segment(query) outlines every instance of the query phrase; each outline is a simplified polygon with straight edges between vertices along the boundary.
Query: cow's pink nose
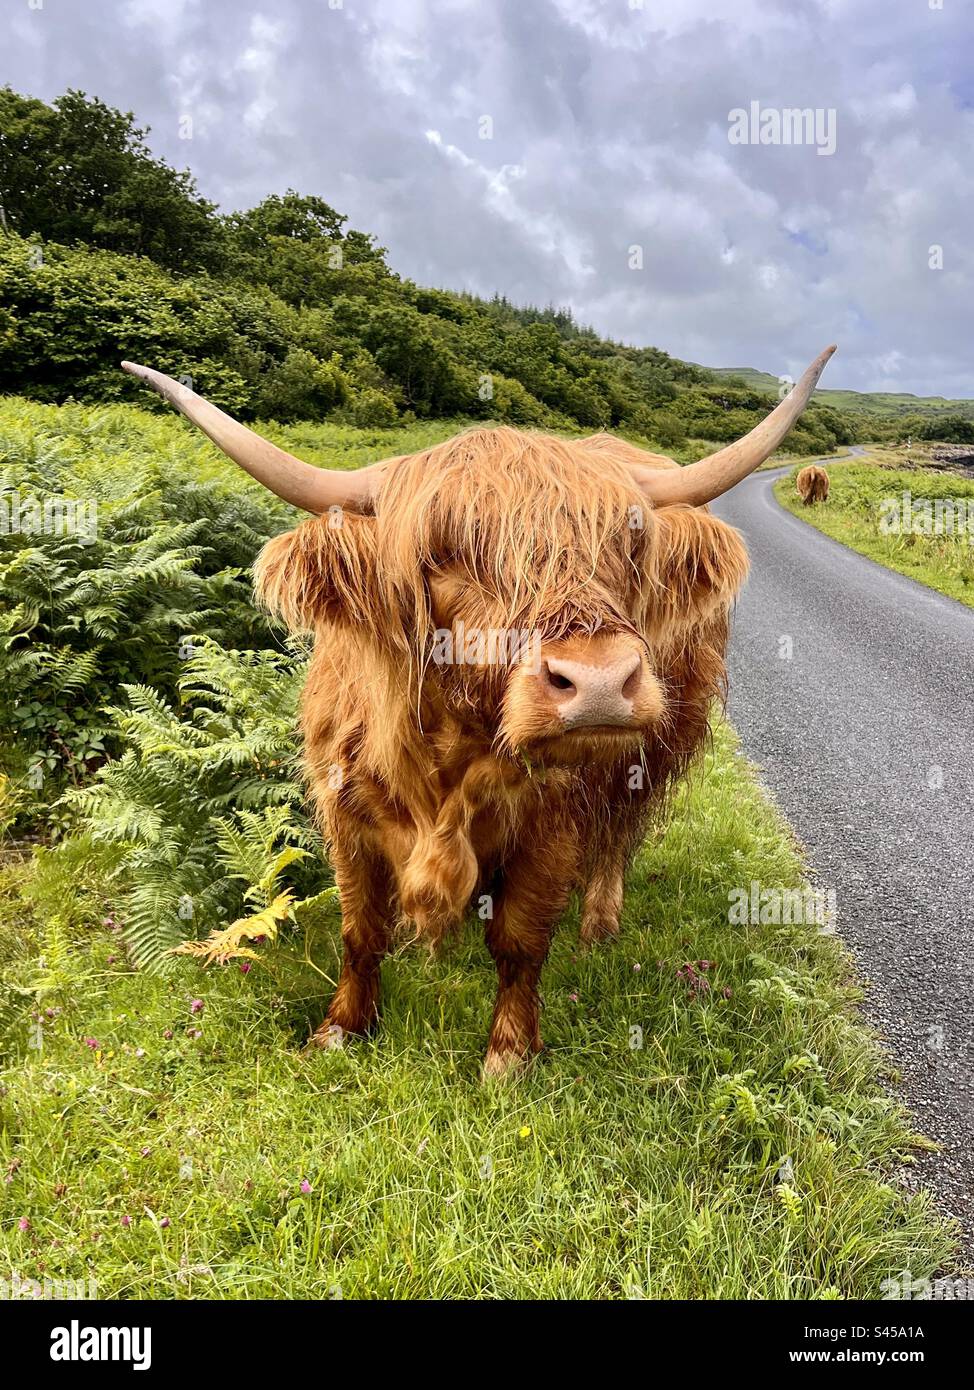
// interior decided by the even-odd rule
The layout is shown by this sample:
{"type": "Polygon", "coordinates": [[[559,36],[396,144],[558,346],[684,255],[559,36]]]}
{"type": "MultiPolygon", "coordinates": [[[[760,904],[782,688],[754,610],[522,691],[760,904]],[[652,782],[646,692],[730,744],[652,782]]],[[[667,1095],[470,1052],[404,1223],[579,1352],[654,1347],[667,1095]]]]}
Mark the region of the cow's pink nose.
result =
{"type": "Polygon", "coordinates": [[[630,649],[614,660],[601,664],[592,664],[559,657],[550,657],[542,665],[541,678],[547,694],[556,703],[560,716],[568,729],[610,725],[627,726],[633,722],[634,704],[643,681],[643,661],[639,652],[630,649]]]}

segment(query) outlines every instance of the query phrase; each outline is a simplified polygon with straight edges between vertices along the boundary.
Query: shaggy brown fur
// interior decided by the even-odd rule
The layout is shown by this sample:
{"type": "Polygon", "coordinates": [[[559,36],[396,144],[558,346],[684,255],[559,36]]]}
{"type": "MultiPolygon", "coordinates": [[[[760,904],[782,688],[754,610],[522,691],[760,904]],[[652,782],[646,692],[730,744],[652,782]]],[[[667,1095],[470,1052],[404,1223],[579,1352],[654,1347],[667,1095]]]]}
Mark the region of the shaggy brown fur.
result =
{"type": "Polygon", "coordinates": [[[810,505],[827,500],[829,493],[829,477],[825,469],[815,465],[808,465],[799,471],[796,480],[796,487],[804,505],[810,505]]]}
{"type": "Polygon", "coordinates": [[[673,507],[654,512],[632,480],[626,460],[653,458],[606,435],[576,442],[500,428],[472,430],[424,452],[389,462],[372,516],[347,513],[314,518],[267,544],[256,567],[257,592],[269,610],[315,637],[302,714],[306,771],[317,818],[330,846],[343,910],[344,959],[340,982],[316,1041],[371,1028],[378,1012],[380,964],[399,927],[435,944],[478,903],[498,973],[498,990],[485,1065],[486,1075],[502,1075],[540,1049],[538,982],[553,930],[574,891],[583,893],[582,939],[590,943],[618,932],[624,871],[653,813],[705,739],[710,703],[724,692],[728,609],[747,572],[747,555],[737,533],[703,509],[673,507]],[[435,629],[457,632],[462,628],[536,633],[543,660],[566,655],[598,665],[610,649],[638,654],[638,689],[632,727],[565,730],[529,663],[437,664],[432,657],[435,629]]]}

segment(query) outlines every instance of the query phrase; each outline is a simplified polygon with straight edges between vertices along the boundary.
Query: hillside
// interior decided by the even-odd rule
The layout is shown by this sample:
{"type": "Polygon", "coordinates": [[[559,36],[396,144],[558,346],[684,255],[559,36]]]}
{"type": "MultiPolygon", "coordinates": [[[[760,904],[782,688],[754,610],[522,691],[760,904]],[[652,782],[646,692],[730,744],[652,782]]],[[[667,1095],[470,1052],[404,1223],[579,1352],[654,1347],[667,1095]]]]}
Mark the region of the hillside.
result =
{"type": "MultiPolygon", "coordinates": [[[[974,420],[974,400],[937,397],[920,397],[909,393],[859,392],[848,390],[818,389],[814,399],[837,410],[855,412],[863,415],[882,418],[916,416],[929,420],[943,420],[950,417],[960,417],[966,420],[974,420]]],[[[737,381],[752,390],[777,393],[779,380],[771,374],[752,368],[700,368],[716,378],[737,381]]]]}

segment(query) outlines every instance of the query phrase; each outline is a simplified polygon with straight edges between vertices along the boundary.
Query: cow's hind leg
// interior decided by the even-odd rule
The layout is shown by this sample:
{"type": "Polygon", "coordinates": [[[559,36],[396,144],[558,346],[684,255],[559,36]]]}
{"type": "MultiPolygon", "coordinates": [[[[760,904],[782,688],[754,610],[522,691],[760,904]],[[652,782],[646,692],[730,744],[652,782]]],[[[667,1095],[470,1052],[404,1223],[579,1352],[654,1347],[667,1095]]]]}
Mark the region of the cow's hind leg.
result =
{"type": "Polygon", "coordinates": [[[569,846],[556,842],[539,851],[519,858],[506,869],[494,917],[487,922],[486,940],[498,971],[498,989],[483,1072],[485,1079],[505,1077],[541,1050],[539,979],[550,945],[552,930],[568,902],[573,876],[574,852],[569,846]]]}
{"type": "Polygon", "coordinates": [[[324,1021],[312,1038],[312,1045],[326,1047],[337,1045],[346,1033],[366,1034],[378,1018],[380,989],[380,965],[389,948],[393,908],[392,877],[383,857],[360,850],[353,856],[336,846],[332,855],[342,911],[343,962],[338,985],[324,1021]]]}

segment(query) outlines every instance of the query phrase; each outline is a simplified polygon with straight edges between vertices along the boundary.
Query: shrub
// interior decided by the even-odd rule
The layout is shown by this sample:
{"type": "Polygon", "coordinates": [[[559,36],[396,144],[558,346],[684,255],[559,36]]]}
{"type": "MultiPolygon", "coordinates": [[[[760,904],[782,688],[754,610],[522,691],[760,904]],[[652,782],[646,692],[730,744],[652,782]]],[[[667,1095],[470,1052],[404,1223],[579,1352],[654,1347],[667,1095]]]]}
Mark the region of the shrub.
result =
{"type": "Polygon", "coordinates": [[[364,428],[376,427],[381,428],[390,427],[397,422],[397,412],[395,404],[385,392],[372,388],[367,388],[357,395],[351,406],[352,421],[357,427],[364,428]]]}
{"type": "Polygon", "coordinates": [[[348,385],[337,354],[326,363],[319,360],[310,351],[291,346],[284,361],[275,367],[263,378],[257,401],[259,411],[264,417],[287,421],[321,417],[346,400],[348,396],[348,385]]]}

